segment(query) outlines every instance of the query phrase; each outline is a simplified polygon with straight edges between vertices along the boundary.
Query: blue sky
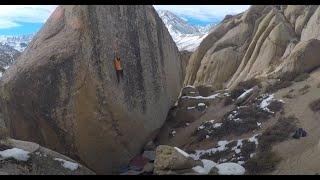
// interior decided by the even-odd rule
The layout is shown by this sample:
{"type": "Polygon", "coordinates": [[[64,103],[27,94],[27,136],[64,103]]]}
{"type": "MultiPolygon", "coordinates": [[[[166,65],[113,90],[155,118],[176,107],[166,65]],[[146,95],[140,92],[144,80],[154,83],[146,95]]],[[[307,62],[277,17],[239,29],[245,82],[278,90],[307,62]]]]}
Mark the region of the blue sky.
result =
{"type": "MultiPolygon", "coordinates": [[[[57,6],[55,5],[0,5],[0,35],[17,35],[28,34],[33,33],[39,30],[57,6]]],[[[153,5],[157,9],[168,10],[185,19],[189,23],[195,25],[205,25],[211,23],[216,23],[224,18],[225,15],[230,14],[236,14],[245,11],[250,5],[153,5]]]]}
{"type": "Polygon", "coordinates": [[[57,6],[55,5],[0,5],[0,35],[19,35],[28,34],[36,32],[40,29],[57,6]]]}

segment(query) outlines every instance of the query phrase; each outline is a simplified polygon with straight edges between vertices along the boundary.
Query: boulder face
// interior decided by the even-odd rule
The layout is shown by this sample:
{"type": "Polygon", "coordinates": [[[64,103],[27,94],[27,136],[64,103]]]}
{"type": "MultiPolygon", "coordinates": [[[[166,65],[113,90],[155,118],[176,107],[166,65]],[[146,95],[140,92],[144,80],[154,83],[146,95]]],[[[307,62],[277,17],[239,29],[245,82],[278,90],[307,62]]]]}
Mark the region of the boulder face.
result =
{"type": "Polygon", "coordinates": [[[4,157],[0,163],[0,175],[93,175],[96,174],[89,169],[69,158],[63,155],[34,143],[30,142],[17,140],[9,138],[0,140],[0,153],[7,154],[8,157],[4,157]],[[10,154],[12,154],[10,158],[10,154]],[[14,160],[11,159],[14,158],[14,160]]]}
{"type": "Polygon", "coordinates": [[[8,69],[1,80],[1,105],[6,125],[10,130],[11,136],[18,139],[32,141],[79,160],[99,174],[117,173],[120,166],[129,162],[132,157],[141,151],[144,145],[155,136],[157,131],[165,121],[168,111],[178,96],[182,85],[182,74],[181,63],[178,50],[168,31],[152,6],[102,6],[59,6],[34,38],[15,64],[8,69]],[[118,84],[113,63],[115,49],[118,49],[124,72],[123,77],[118,84]]]}
{"type": "Polygon", "coordinates": [[[226,18],[210,32],[200,45],[198,49],[191,55],[186,71],[186,76],[184,81],[184,85],[212,85],[214,89],[233,88],[240,82],[254,78],[263,78],[271,76],[275,74],[279,76],[284,73],[289,71],[308,72],[320,66],[315,59],[317,52],[314,51],[318,47],[316,39],[320,39],[319,32],[319,22],[320,10],[319,6],[309,5],[298,5],[278,6],[270,5],[264,6],[259,5],[251,6],[246,12],[230,17],[226,18]]]}

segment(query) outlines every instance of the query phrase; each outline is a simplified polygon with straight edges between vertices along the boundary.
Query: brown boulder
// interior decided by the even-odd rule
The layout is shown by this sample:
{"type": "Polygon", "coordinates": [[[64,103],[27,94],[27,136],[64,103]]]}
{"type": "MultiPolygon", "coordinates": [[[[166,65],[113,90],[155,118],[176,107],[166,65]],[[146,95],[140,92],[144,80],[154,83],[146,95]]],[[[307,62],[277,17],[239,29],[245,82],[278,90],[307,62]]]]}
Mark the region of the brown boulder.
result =
{"type": "Polygon", "coordinates": [[[88,166],[100,174],[116,173],[121,165],[125,164],[143,149],[144,145],[155,136],[155,132],[161,127],[165,120],[169,109],[174,103],[181,89],[182,79],[181,63],[179,59],[179,52],[168,31],[152,6],[117,6],[73,5],[71,6],[59,6],[54,12],[14,65],[8,69],[1,80],[1,90],[0,99],[6,124],[14,138],[36,142],[50,148],[74,158],[80,159],[88,166]],[[113,63],[114,53],[118,48],[124,72],[124,76],[118,84],[113,63]]]}
{"type": "Polygon", "coordinates": [[[169,146],[165,145],[161,145],[157,147],[156,152],[156,157],[154,163],[154,171],[157,175],[159,173],[157,172],[168,171],[173,171],[191,169],[196,166],[202,164],[200,160],[200,162],[196,161],[186,154],[179,152],[176,148],[169,146]]]}

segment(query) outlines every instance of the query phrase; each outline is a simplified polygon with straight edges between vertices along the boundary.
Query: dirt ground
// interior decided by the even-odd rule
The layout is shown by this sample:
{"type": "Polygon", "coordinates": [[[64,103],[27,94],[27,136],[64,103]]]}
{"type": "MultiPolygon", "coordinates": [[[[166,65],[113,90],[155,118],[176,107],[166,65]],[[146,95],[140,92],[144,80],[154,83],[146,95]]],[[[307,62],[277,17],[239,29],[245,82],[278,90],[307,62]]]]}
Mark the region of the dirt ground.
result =
{"type": "Polygon", "coordinates": [[[285,101],[285,107],[284,105],[286,115],[294,115],[300,120],[298,125],[306,130],[308,134],[307,137],[301,138],[297,140],[293,139],[281,143],[277,145],[272,148],[277,152],[278,152],[283,159],[280,163],[277,168],[272,174],[316,174],[320,173],[320,146],[319,142],[320,136],[320,113],[315,113],[311,111],[309,107],[309,103],[318,98],[320,98],[320,88],[317,87],[320,82],[320,69],[311,74],[309,78],[305,81],[295,83],[291,86],[287,88],[281,90],[276,93],[274,97],[281,99],[285,101]],[[311,86],[308,90],[310,91],[303,95],[298,90],[302,88],[307,84],[311,86]],[[283,98],[291,89],[294,89],[293,93],[295,96],[291,99],[283,98]]]}

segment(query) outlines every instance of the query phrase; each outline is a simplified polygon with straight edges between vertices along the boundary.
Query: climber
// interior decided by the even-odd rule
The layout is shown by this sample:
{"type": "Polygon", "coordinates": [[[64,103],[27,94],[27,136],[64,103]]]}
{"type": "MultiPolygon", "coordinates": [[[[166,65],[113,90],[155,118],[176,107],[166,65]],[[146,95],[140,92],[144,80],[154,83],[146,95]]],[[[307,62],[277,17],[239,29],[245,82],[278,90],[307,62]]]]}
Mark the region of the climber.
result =
{"type": "Polygon", "coordinates": [[[114,64],[116,72],[118,82],[118,84],[120,80],[120,76],[122,79],[123,75],[123,69],[121,65],[121,61],[117,51],[116,50],[114,60],[114,64]]]}

